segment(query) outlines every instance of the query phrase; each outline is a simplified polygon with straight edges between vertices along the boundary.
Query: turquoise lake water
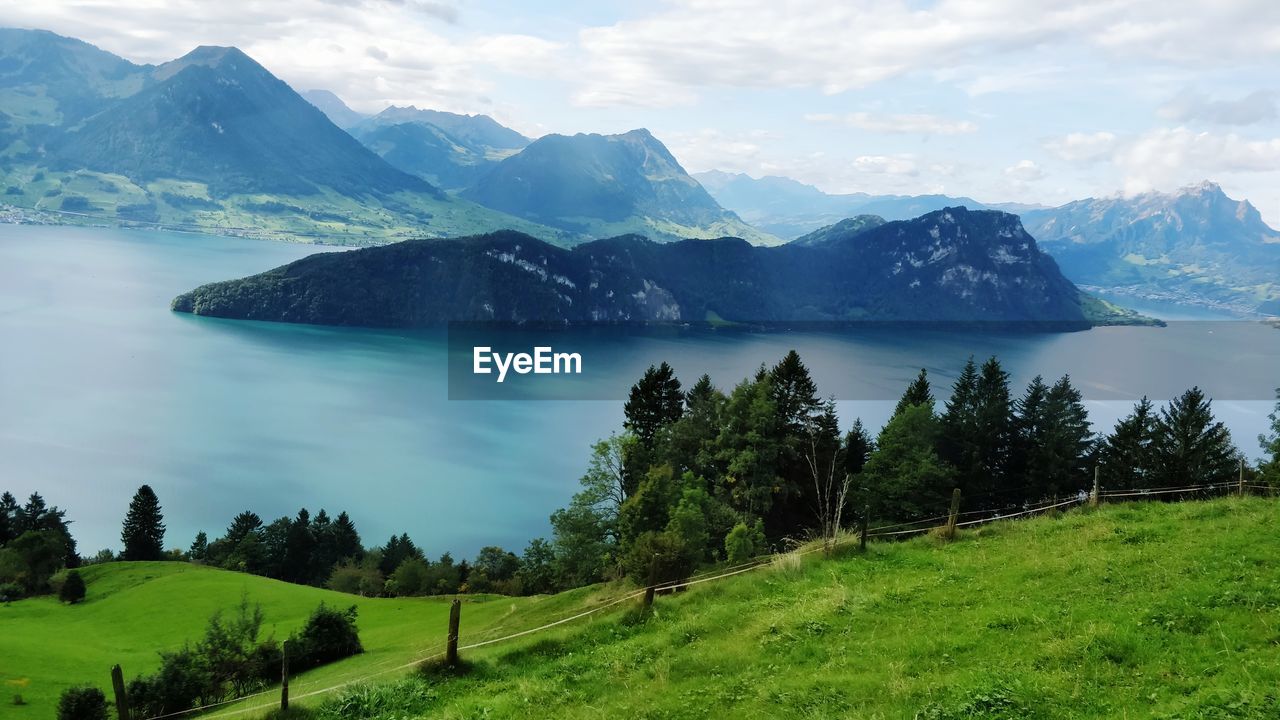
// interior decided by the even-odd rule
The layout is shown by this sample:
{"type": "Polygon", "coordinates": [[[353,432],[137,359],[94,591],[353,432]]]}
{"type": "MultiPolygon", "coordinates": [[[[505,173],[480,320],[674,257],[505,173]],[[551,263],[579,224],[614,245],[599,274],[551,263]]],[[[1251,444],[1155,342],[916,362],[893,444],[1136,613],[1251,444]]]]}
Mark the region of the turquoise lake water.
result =
{"type": "Polygon", "coordinates": [[[1215,409],[1251,456],[1280,378],[1280,330],[1243,322],[1176,322],[1165,328],[1109,328],[1058,335],[880,331],[573,333],[555,335],[552,344],[584,355],[584,376],[526,377],[509,391],[521,397],[589,397],[595,400],[450,401],[446,333],[352,330],[198,318],[168,311],[172,297],[197,285],[258,272],[323,249],[312,246],[149,231],[0,225],[0,487],[22,497],[36,489],[67,511],[83,553],[118,544],[119,523],[136,486],[151,483],[164,504],[170,546],[187,546],[198,529],[219,536],[234,514],[248,508],[269,519],[307,508],[349,511],[369,545],[406,530],[433,556],[446,550],[469,557],[485,543],[519,551],[527,539],[548,532],[548,516],[574,492],[592,441],[619,427],[625,390],[650,363],[668,359],[687,383],[706,371],[724,388],[795,347],[810,366],[822,393],[837,396],[845,425],[859,414],[872,428],[881,425],[901,388],[923,366],[935,376],[935,394],[947,386],[969,354],[998,354],[1013,376],[1016,394],[1036,372],[1051,378],[1068,371],[1087,396],[1095,425],[1106,429],[1144,393],[1161,400],[1196,383],[1216,398],[1215,409]]]}

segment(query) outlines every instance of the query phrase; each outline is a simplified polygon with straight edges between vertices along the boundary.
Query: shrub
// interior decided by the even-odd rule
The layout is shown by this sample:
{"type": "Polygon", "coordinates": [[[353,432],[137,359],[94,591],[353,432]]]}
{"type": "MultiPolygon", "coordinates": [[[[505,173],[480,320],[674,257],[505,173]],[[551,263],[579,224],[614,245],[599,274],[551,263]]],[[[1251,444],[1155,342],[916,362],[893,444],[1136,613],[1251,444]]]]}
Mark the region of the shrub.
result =
{"type": "Polygon", "coordinates": [[[83,686],[69,688],[62,693],[57,710],[57,720],[107,720],[108,714],[108,707],[104,693],[96,687],[83,686]]]}
{"type": "Polygon", "coordinates": [[[81,575],[78,571],[72,570],[67,573],[58,592],[59,599],[64,602],[72,604],[76,604],[84,599],[86,595],[86,586],[81,575]]]}
{"type": "Polygon", "coordinates": [[[0,602],[11,602],[22,599],[25,595],[25,590],[20,584],[13,582],[0,583],[0,602]]]}
{"type": "Polygon", "coordinates": [[[356,625],[357,609],[354,605],[345,610],[330,609],[322,603],[313,613],[299,634],[289,639],[290,660],[299,671],[336,661],[363,652],[356,625]]]}
{"type": "Polygon", "coordinates": [[[627,575],[640,585],[647,585],[650,581],[651,569],[656,582],[665,583],[683,580],[691,574],[696,564],[682,541],[674,532],[649,532],[640,535],[624,559],[624,565],[627,575]]]}
{"type": "Polygon", "coordinates": [[[734,526],[725,539],[725,546],[727,561],[732,564],[745,562],[765,552],[767,548],[766,541],[761,523],[758,520],[755,526],[749,526],[745,523],[741,522],[734,526]]]}

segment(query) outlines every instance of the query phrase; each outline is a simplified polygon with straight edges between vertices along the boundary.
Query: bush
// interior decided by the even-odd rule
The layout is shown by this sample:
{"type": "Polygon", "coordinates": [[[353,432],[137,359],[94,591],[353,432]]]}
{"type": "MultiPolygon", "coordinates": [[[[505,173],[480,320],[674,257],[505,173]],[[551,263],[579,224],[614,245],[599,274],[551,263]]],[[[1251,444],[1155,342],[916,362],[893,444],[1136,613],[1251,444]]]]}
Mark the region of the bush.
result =
{"type": "Polygon", "coordinates": [[[86,586],[81,575],[78,571],[73,570],[68,572],[59,589],[58,594],[60,600],[67,603],[75,604],[83,600],[86,595],[86,586]]]}
{"type": "Polygon", "coordinates": [[[328,608],[322,603],[313,613],[300,633],[289,640],[289,650],[291,661],[299,671],[336,661],[363,652],[356,625],[357,609],[354,605],[343,611],[328,608]]]}
{"type": "Polygon", "coordinates": [[[25,590],[20,584],[13,582],[0,583],[0,602],[11,602],[22,599],[25,595],[25,590]]]}
{"type": "Polygon", "coordinates": [[[108,720],[108,709],[106,697],[102,691],[95,687],[83,686],[69,688],[63,692],[58,705],[57,714],[58,720],[108,720]]]}
{"type": "Polygon", "coordinates": [[[625,573],[639,585],[644,586],[649,584],[651,571],[654,575],[654,581],[658,583],[674,582],[686,579],[692,572],[696,565],[696,561],[678,536],[671,532],[651,532],[641,533],[624,559],[625,573]]]}
{"type": "Polygon", "coordinates": [[[732,564],[745,562],[767,551],[767,545],[762,524],[758,520],[755,526],[749,526],[745,523],[740,522],[729,532],[725,539],[725,546],[727,561],[732,564]]]}

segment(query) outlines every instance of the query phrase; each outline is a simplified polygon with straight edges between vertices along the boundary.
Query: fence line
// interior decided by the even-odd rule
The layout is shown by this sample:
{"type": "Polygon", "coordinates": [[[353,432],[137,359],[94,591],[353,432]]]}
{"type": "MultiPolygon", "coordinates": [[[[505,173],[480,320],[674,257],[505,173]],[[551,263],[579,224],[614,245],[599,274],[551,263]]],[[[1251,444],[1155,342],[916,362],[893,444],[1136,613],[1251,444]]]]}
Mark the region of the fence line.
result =
{"type": "MultiPolygon", "coordinates": [[[[684,580],[654,584],[653,590],[669,592],[746,573],[771,564],[774,559],[790,554],[800,557],[839,546],[855,539],[851,536],[830,543],[816,544],[805,549],[760,556],[734,566],[707,571],[712,574],[695,575],[684,580]]],[[[518,632],[461,646],[458,650],[471,650],[535,634],[594,614],[645,595],[651,587],[647,586],[615,598],[593,608],[518,632]]],[[[1099,492],[1098,499],[1159,496],[1178,493],[1182,494],[1219,489],[1255,489],[1276,492],[1279,488],[1253,483],[1242,483],[1234,481],[1172,488],[1162,487],[1099,492]]],[[[958,515],[996,512],[993,516],[956,523],[956,527],[968,527],[1026,516],[1068,506],[1086,504],[1090,496],[1081,494],[1062,501],[1051,501],[1010,514],[1000,514],[996,511],[978,510],[958,515]]],[[[446,656],[442,651],[433,654],[421,655],[407,662],[326,687],[293,696],[295,700],[326,694],[380,676],[410,668],[446,656]]],[[[198,707],[151,717],[145,720],[166,720],[205,711],[277,692],[277,688],[273,687],[251,694],[198,707]]],[[[227,718],[278,707],[278,701],[267,704],[214,713],[207,718],[227,718]]],[[[930,532],[935,526],[888,532],[868,532],[867,537],[895,537],[908,534],[930,532]]],[[[944,517],[882,526],[879,530],[948,518],[944,517]]]]}

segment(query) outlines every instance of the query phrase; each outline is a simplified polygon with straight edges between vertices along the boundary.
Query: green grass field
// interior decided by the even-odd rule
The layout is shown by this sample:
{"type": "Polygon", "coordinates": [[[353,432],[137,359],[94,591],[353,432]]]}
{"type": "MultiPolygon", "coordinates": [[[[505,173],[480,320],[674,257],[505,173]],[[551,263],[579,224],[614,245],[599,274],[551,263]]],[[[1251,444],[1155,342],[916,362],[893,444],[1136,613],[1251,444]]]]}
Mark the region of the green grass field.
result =
{"type": "MultiPolygon", "coordinates": [[[[710,718],[1280,718],[1280,502],[1266,499],[1225,499],[1177,504],[1128,504],[975,528],[948,545],[929,538],[873,545],[868,555],[784,557],[769,567],[657,599],[655,616],[638,622],[632,601],[576,622],[463,654],[474,665],[464,677],[441,678],[401,671],[295,702],[296,716],[324,718],[710,718]]],[[[197,634],[211,610],[236,604],[243,592],[263,605],[278,637],[289,633],[320,599],[349,600],[323,591],[183,565],[105,565],[89,572],[89,602],[72,608],[41,599],[0,608],[6,650],[0,668],[4,681],[26,678],[27,707],[0,706],[2,717],[47,717],[58,690],[68,683],[105,680],[113,661],[132,671],[151,669],[155,651],[197,634]]],[[[400,664],[441,646],[447,603],[436,600],[359,600],[366,654],[302,676],[292,686],[294,698],[400,664]]],[[[533,599],[486,599],[463,606],[463,642],[539,625],[626,590],[604,587],[533,599]]],[[[254,708],[272,698],[259,698],[228,709],[254,708]]]]}

